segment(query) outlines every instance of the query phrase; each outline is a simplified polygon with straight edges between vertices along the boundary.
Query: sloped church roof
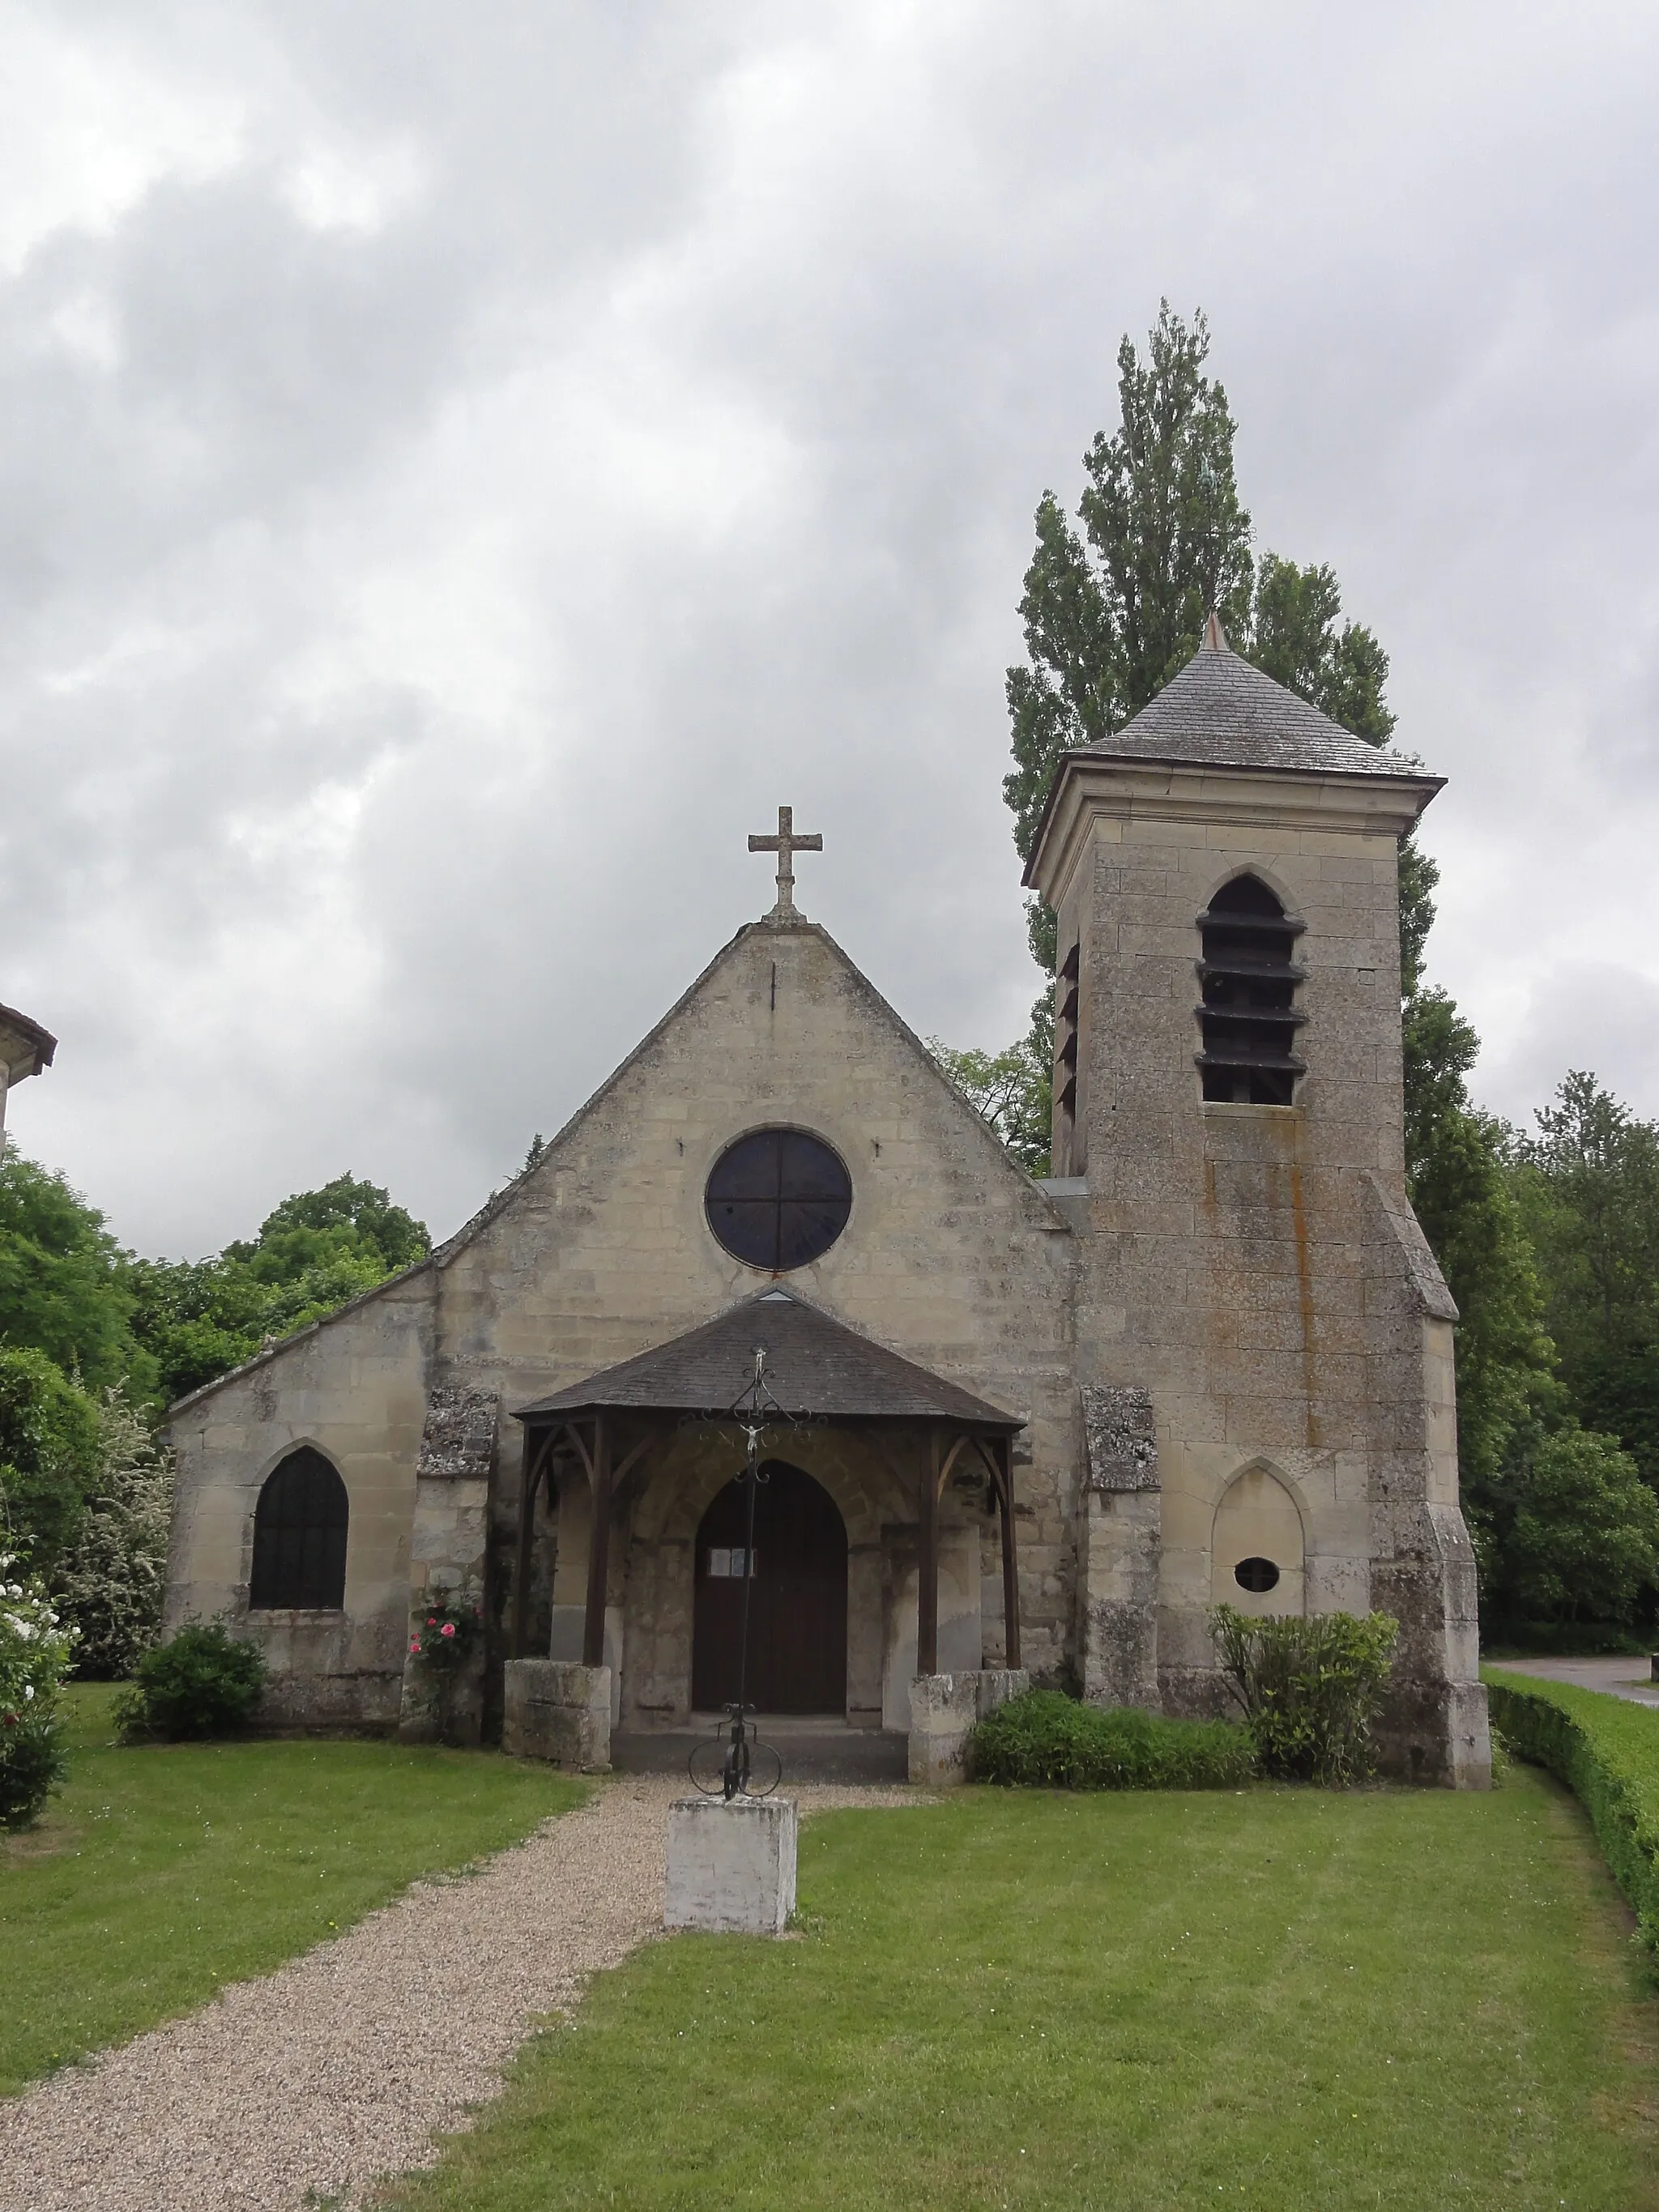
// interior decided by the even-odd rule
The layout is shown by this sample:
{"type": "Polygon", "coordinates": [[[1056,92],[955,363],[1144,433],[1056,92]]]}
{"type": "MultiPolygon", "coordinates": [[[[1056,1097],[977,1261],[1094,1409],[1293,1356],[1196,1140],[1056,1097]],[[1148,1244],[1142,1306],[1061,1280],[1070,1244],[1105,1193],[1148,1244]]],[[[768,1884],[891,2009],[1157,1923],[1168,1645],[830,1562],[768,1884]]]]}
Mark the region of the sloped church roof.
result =
{"type": "Polygon", "coordinates": [[[754,1381],[756,1352],[766,1352],[766,1385],[783,1413],[804,1417],[949,1422],[975,1429],[1012,1434],[1025,1422],[854,1331],[785,1289],[773,1287],[737,1304],[706,1324],[517,1411],[516,1419],[532,1421],[594,1408],[714,1413],[731,1407],[754,1381]]]}

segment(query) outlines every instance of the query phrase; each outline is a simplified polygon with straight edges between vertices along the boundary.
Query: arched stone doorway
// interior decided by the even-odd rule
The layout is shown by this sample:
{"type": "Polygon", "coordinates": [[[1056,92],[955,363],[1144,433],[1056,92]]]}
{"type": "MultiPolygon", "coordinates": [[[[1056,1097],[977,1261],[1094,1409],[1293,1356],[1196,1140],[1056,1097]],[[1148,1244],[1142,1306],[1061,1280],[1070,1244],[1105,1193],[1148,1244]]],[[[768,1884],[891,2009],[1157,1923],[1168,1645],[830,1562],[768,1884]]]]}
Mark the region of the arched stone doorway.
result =
{"type": "MultiPolygon", "coordinates": [[[[779,1713],[842,1713],[847,1707],[848,1534],[841,1512],[826,1488],[788,1462],[765,1462],[756,1492],[746,1699],[759,1711],[779,1713]]],[[[702,1519],[696,1539],[693,1620],[692,1703],[698,1711],[717,1711],[738,1694],[749,1503],[745,1483],[734,1480],[719,1491],[702,1519]]]]}

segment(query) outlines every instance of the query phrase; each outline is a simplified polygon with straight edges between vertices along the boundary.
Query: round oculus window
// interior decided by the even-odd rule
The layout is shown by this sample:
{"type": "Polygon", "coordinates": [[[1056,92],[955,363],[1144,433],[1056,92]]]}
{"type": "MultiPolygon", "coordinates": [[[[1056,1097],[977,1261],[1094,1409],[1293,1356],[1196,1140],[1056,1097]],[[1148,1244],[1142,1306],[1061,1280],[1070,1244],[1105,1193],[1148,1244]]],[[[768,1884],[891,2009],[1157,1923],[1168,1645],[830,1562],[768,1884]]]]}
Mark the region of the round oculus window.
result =
{"type": "Polygon", "coordinates": [[[1235,1580],[1241,1588],[1253,1594],[1263,1595],[1275,1588],[1280,1578],[1280,1570],[1275,1562],[1262,1557],[1251,1557],[1238,1562],[1234,1570],[1235,1580]]]}
{"type": "Polygon", "coordinates": [[[705,1202],[709,1227],[729,1254],[750,1266],[773,1273],[788,1272],[817,1260],[836,1242],[849,1216],[852,1194],[849,1174],[842,1160],[828,1145],[802,1130],[777,1128],[756,1132],[737,1140],[719,1158],[708,1178],[705,1202]]]}

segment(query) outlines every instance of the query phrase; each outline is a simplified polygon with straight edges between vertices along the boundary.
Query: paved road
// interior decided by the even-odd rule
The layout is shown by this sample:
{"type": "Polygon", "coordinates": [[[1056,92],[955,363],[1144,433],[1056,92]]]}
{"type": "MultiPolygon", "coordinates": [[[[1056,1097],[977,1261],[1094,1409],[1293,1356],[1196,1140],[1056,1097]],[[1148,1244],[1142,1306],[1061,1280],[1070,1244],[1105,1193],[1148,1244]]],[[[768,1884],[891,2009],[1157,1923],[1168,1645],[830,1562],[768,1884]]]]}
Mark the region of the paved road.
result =
{"type": "Polygon", "coordinates": [[[1659,1707],[1659,1684],[1651,1680],[1649,1662],[1638,1657],[1617,1656],[1613,1657],[1553,1658],[1498,1661],[1488,1662],[1503,1669],[1547,1680],[1567,1682],[1616,1695],[1631,1702],[1659,1707]]]}

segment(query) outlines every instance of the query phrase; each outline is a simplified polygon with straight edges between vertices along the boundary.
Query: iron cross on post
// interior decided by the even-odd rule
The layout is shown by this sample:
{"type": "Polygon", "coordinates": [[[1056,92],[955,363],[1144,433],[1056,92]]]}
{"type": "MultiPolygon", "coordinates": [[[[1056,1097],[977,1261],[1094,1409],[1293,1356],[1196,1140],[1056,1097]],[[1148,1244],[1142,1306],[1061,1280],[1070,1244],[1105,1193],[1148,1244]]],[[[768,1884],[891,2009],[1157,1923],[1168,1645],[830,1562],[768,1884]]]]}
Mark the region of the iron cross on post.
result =
{"type": "Polygon", "coordinates": [[[793,830],[793,809],[781,805],[778,811],[778,829],[776,836],[750,835],[748,841],[750,852],[775,852],[779,855],[776,878],[777,899],[769,918],[785,919],[798,915],[793,900],[794,878],[792,857],[796,851],[822,852],[823,841],[821,833],[796,836],[793,830]]]}

